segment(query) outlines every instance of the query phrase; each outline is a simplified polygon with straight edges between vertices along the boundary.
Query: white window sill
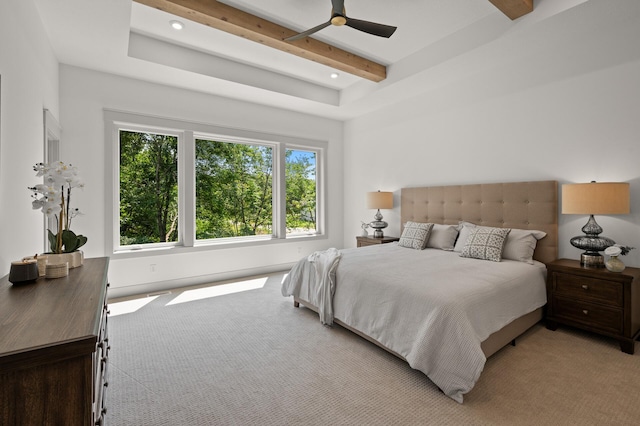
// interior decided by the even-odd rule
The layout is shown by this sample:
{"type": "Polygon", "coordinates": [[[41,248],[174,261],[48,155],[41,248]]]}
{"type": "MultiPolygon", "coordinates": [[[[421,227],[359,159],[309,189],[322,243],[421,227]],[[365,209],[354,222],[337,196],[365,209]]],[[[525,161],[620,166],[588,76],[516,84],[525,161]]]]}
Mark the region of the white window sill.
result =
{"type": "Polygon", "coordinates": [[[299,243],[302,241],[309,242],[326,239],[326,235],[320,234],[297,234],[287,236],[287,238],[275,238],[270,236],[264,237],[240,237],[198,241],[195,245],[189,247],[181,245],[155,246],[124,248],[116,250],[112,255],[112,260],[121,259],[178,254],[215,250],[233,249],[243,247],[250,247],[271,246],[276,244],[299,243]]]}

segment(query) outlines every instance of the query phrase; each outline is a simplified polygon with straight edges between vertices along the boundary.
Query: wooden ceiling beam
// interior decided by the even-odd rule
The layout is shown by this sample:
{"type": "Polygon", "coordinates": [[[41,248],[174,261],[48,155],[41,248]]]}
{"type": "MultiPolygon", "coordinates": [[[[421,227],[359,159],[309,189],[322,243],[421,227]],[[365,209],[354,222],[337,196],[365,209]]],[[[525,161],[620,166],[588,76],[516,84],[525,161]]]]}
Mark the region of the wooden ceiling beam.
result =
{"type": "Polygon", "coordinates": [[[380,82],[386,78],[386,66],[380,64],[312,38],[308,37],[290,42],[283,40],[298,33],[298,32],[263,19],[219,2],[210,0],[133,0],[138,3],[153,7],[188,20],[212,27],[262,44],[327,66],[348,73],[376,82],[380,82]]]}
{"type": "Polygon", "coordinates": [[[514,20],[520,17],[533,11],[533,0],[488,0],[496,7],[507,16],[511,19],[514,20]]]}
{"type": "MultiPolygon", "coordinates": [[[[298,32],[232,7],[220,2],[211,0],[133,0],[138,3],[143,4],[192,21],[215,28],[324,65],[351,74],[376,82],[380,82],[386,78],[386,66],[367,59],[310,37],[290,42],[283,40],[298,33],[298,32]]],[[[513,20],[533,11],[533,0],[488,0],[493,4],[503,13],[513,20]]]]}

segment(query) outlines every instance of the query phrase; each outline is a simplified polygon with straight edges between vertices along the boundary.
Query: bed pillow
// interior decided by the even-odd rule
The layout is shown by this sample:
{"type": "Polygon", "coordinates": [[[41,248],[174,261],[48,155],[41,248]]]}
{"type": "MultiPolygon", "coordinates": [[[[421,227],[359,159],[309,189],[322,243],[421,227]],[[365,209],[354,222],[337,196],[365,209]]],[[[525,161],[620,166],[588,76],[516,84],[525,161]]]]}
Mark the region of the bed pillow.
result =
{"type": "Polygon", "coordinates": [[[499,228],[479,226],[471,229],[469,236],[463,249],[459,256],[470,258],[500,262],[502,258],[502,254],[505,241],[511,229],[509,228],[499,228]]]}
{"type": "Polygon", "coordinates": [[[470,222],[460,221],[458,227],[458,234],[453,251],[458,252],[462,252],[468,238],[472,229],[478,226],[470,222]]]}
{"type": "Polygon", "coordinates": [[[542,231],[536,230],[512,229],[507,237],[503,251],[502,257],[505,259],[514,260],[533,264],[533,254],[537,245],[537,241],[545,237],[546,233],[542,231]]]}
{"type": "Polygon", "coordinates": [[[421,223],[408,221],[405,225],[402,234],[398,243],[399,246],[421,250],[425,248],[434,224],[432,223],[421,223]]]}
{"type": "Polygon", "coordinates": [[[458,226],[448,225],[434,224],[427,242],[427,248],[433,248],[452,251],[454,248],[454,244],[458,235],[458,226]]]}

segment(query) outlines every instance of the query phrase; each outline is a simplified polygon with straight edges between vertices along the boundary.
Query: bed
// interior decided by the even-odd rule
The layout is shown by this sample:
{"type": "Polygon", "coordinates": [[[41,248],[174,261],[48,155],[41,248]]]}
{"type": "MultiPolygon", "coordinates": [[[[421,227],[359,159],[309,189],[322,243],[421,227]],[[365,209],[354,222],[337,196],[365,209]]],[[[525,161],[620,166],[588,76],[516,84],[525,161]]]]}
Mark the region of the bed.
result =
{"type": "Polygon", "coordinates": [[[303,305],[320,313],[322,322],[339,324],[408,362],[410,366],[423,372],[448,396],[462,404],[464,394],[470,391],[478,380],[487,358],[541,320],[546,297],[546,264],[557,258],[557,181],[525,182],[406,188],[401,189],[401,241],[396,243],[314,253],[296,264],[283,282],[282,295],[293,296],[295,306],[303,305]],[[499,241],[501,246],[497,260],[495,252],[478,250],[471,241],[484,241],[499,241]],[[522,254],[524,235],[530,251],[522,254]],[[429,227],[428,244],[424,240],[425,229],[429,227]],[[458,239],[450,240],[452,227],[458,239]]]}

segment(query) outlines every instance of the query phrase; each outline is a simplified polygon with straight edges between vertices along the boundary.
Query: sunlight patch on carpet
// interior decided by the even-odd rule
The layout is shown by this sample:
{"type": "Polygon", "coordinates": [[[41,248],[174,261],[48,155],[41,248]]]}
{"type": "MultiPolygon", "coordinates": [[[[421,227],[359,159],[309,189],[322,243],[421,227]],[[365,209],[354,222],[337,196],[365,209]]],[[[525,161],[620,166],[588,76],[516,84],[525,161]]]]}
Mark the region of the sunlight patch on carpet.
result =
{"type": "Polygon", "coordinates": [[[167,306],[182,303],[225,295],[263,288],[267,281],[267,277],[261,278],[208,287],[184,291],[167,304],[167,306]]]}
{"type": "Polygon", "coordinates": [[[151,296],[147,297],[136,299],[113,303],[109,303],[110,316],[116,316],[135,312],[150,303],[159,296],[151,296]]]}

